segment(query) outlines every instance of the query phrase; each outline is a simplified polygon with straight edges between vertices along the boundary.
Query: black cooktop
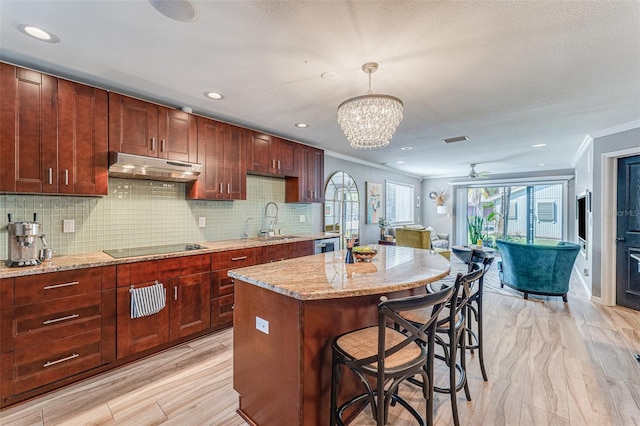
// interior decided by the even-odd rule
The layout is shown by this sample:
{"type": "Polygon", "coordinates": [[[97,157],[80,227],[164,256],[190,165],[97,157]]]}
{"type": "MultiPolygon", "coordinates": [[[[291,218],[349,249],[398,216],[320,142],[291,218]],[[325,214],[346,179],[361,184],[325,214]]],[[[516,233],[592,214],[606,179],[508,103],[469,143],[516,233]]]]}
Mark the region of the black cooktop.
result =
{"type": "Polygon", "coordinates": [[[207,248],[198,244],[186,243],[188,244],[177,244],[143,247],[128,248],[122,249],[104,250],[103,252],[114,258],[122,258],[170,253],[194,250],[207,248]]]}

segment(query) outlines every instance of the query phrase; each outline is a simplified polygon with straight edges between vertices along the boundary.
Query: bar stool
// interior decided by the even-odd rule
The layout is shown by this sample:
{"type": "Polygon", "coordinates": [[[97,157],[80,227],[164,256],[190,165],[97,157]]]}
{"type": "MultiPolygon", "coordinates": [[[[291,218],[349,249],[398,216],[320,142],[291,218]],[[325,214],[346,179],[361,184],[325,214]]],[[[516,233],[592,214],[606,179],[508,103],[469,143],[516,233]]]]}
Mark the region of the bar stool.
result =
{"type": "MultiPolygon", "coordinates": [[[[464,389],[467,400],[471,400],[466,374],[466,321],[465,317],[467,305],[473,285],[482,275],[483,271],[477,264],[473,263],[469,266],[470,271],[464,275],[459,273],[453,286],[454,292],[451,299],[436,322],[436,333],[434,342],[442,348],[444,355],[434,354],[435,358],[444,361],[449,368],[449,387],[443,387],[433,386],[435,392],[450,394],[454,425],[459,426],[459,418],[457,408],[457,392],[464,389]],[[456,372],[459,377],[456,381],[456,372]],[[447,335],[447,339],[442,338],[447,335]]],[[[420,315],[413,312],[406,318],[417,326],[422,322],[420,315]]],[[[422,385],[422,381],[414,378],[408,378],[409,382],[418,385],[422,385]]]]}
{"type": "Polygon", "coordinates": [[[467,326],[466,331],[467,331],[468,341],[466,347],[473,354],[476,349],[484,382],[488,380],[484,362],[483,352],[483,292],[484,278],[491,266],[495,257],[491,254],[478,249],[471,250],[469,265],[467,270],[471,271],[472,264],[477,264],[483,272],[473,289],[466,307],[467,326]],[[476,327],[472,326],[475,320],[476,327]]]}
{"type": "Polygon", "coordinates": [[[332,345],[331,425],[344,425],[342,417],[346,409],[360,403],[369,404],[377,425],[385,425],[388,421],[388,410],[392,401],[399,403],[423,426],[433,424],[433,361],[436,320],[444,305],[452,300],[454,288],[447,288],[436,293],[414,296],[391,300],[383,300],[378,306],[378,325],[349,332],[334,338],[332,345]],[[427,401],[426,422],[408,402],[398,395],[398,386],[406,379],[417,374],[422,376],[422,392],[427,401]],[[341,369],[343,365],[355,373],[365,387],[367,391],[337,406],[338,391],[341,369]],[[430,311],[427,319],[419,325],[412,324],[404,318],[404,314],[415,310],[430,311]]]}

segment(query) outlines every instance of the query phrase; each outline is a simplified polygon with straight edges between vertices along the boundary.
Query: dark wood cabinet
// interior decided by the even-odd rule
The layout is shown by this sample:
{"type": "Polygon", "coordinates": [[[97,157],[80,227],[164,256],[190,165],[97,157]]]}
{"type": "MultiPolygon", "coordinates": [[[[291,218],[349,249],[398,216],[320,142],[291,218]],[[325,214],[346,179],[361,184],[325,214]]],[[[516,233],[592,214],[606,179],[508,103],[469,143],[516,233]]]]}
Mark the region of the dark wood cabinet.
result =
{"type": "Polygon", "coordinates": [[[294,242],[294,257],[299,257],[311,255],[315,254],[314,248],[315,250],[315,241],[311,240],[307,241],[294,242]]]}
{"type": "Polygon", "coordinates": [[[58,158],[58,183],[59,193],[67,194],[108,195],[108,110],[107,91],[64,80],[58,80],[58,150],[60,154],[58,158]]]}
{"type": "Polygon", "coordinates": [[[228,200],[239,200],[246,199],[246,133],[245,129],[201,117],[198,117],[198,156],[197,161],[203,165],[203,171],[196,182],[192,183],[188,189],[187,198],[191,199],[228,200]]]}
{"type": "Polygon", "coordinates": [[[285,202],[302,202],[319,203],[324,202],[324,151],[311,147],[302,145],[298,145],[296,152],[299,173],[297,178],[287,179],[286,185],[285,202]]]}
{"type": "Polygon", "coordinates": [[[298,173],[296,152],[297,143],[269,135],[256,132],[249,132],[247,163],[247,170],[259,174],[278,175],[295,177],[298,173]]]}
{"type": "Polygon", "coordinates": [[[211,254],[211,328],[216,329],[230,327],[233,323],[234,283],[234,279],[227,275],[228,270],[253,265],[260,263],[259,254],[259,248],[250,248],[225,251],[211,254]]]}
{"type": "Polygon", "coordinates": [[[193,115],[179,110],[175,110],[115,93],[109,93],[109,150],[119,152],[163,158],[180,161],[197,162],[197,128],[196,119],[193,115]]]}
{"type": "Polygon", "coordinates": [[[55,193],[81,195],[107,195],[107,95],[105,91],[36,72],[0,63],[0,122],[0,156],[2,163],[0,170],[0,191],[27,193],[55,193]]]}
{"type": "Polygon", "coordinates": [[[51,388],[68,383],[74,376],[99,367],[115,360],[115,267],[93,268],[26,276],[0,281],[2,296],[14,296],[0,305],[0,314],[2,322],[2,342],[0,367],[2,406],[6,405],[13,397],[28,397],[38,393],[40,388],[51,388]]]}
{"type": "Polygon", "coordinates": [[[0,156],[2,163],[0,170],[0,191],[27,193],[58,193],[57,106],[57,78],[48,75],[2,63],[0,63],[0,143],[0,156]]]}
{"type": "Polygon", "coordinates": [[[196,255],[162,260],[141,262],[117,266],[117,352],[118,360],[162,345],[171,341],[191,335],[209,328],[210,322],[210,280],[209,273],[210,255],[196,255]],[[166,293],[166,306],[156,314],[131,319],[131,289],[155,285],[157,282],[162,283],[166,293]]]}

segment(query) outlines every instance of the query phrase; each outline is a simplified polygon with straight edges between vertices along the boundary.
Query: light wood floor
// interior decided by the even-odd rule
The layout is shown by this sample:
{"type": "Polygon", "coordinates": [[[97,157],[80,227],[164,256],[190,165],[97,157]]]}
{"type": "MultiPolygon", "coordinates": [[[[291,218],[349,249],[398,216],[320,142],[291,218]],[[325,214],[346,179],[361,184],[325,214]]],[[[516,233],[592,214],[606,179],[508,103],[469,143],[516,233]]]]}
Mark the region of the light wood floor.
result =
{"type": "MultiPolygon", "coordinates": [[[[472,355],[467,359],[472,400],[468,403],[461,392],[457,399],[462,425],[640,425],[640,364],[632,356],[640,351],[640,312],[616,307],[603,307],[590,303],[583,288],[574,280],[567,305],[558,297],[531,297],[526,302],[518,292],[499,288],[493,267],[485,292],[485,359],[490,377],[488,383],[482,380],[477,360],[472,355]]],[[[232,387],[232,330],[227,330],[197,340],[141,361],[0,412],[0,425],[154,425],[162,423],[181,425],[245,425],[236,412],[237,396],[232,387]]],[[[435,394],[436,425],[452,424],[448,395],[435,394]]],[[[408,385],[401,388],[401,393],[423,412],[424,406],[415,387],[408,385]]],[[[390,423],[396,425],[413,424],[398,405],[391,414],[390,423]]],[[[362,413],[353,424],[359,425],[375,424],[367,413],[362,413]]]]}

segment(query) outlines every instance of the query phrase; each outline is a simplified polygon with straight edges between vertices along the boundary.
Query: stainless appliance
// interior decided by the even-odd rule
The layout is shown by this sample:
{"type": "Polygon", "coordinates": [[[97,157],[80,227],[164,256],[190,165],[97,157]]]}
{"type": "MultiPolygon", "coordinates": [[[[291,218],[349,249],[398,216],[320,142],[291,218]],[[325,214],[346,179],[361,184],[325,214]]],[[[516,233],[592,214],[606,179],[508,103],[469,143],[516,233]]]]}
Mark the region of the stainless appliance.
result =
{"type": "Polygon", "coordinates": [[[11,214],[7,214],[9,223],[7,227],[9,235],[8,242],[8,257],[5,262],[8,267],[20,267],[37,265],[41,263],[38,255],[37,238],[43,238],[44,242],[44,235],[40,235],[40,230],[41,226],[37,221],[37,214],[34,212],[34,221],[29,221],[13,222],[11,214]]]}
{"type": "Polygon", "coordinates": [[[201,164],[150,157],[129,154],[116,152],[110,152],[109,163],[109,176],[125,178],[131,178],[153,180],[183,182],[195,181],[203,169],[201,164]]]}
{"type": "Polygon", "coordinates": [[[314,250],[314,254],[318,254],[338,250],[340,249],[339,244],[339,237],[332,237],[330,238],[321,239],[315,241],[314,250]]]}

